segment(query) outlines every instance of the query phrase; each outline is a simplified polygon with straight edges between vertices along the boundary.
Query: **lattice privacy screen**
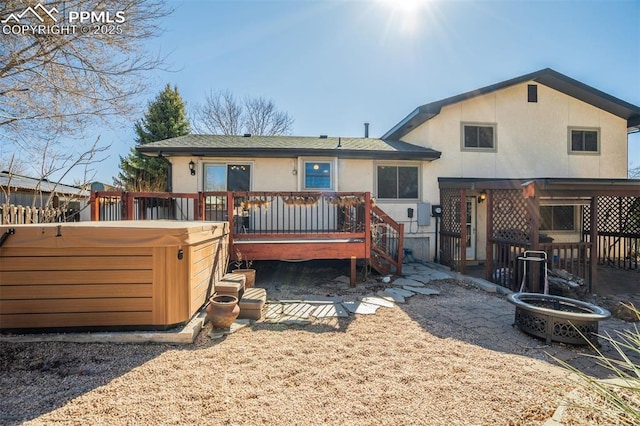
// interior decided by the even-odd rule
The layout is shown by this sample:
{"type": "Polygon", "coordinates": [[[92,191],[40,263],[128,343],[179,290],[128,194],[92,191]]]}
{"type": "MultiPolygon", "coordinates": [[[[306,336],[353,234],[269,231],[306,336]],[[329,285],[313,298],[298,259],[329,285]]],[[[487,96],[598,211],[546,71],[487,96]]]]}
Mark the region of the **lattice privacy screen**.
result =
{"type": "Polygon", "coordinates": [[[443,232],[451,232],[460,234],[462,228],[460,211],[461,191],[457,189],[441,189],[441,201],[442,209],[441,228],[443,232]]]}
{"type": "Polygon", "coordinates": [[[492,210],[489,216],[493,222],[493,233],[492,237],[496,239],[515,242],[530,242],[531,236],[531,218],[527,208],[527,201],[522,196],[522,190],[508,190],[496,189],[491,192],[492,202],[492,210]]]}
{"type": "MultiPolygon", "coordinates": [[[[598,198],[597,229],[598,234],[603,235],[614,235],[630,237],[640,237],[640,197],[612,197],[603,196],[598,198]]],[[[589,233],[591,229],[590,211],[591,209],[588,204],[583,210],[584,233],[589,233]]]]}

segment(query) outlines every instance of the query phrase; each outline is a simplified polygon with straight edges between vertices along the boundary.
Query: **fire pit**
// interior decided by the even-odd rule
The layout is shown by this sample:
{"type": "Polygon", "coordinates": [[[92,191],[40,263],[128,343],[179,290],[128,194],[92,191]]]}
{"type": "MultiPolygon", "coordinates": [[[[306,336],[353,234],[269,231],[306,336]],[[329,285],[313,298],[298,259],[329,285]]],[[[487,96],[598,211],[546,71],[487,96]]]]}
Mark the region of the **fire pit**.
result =
{"type": "Polygon", "coordinates": [[[547,343],[554,341],[579,345],[588,343],[587,339],[593,343],[597,343],[598,322],[611,316],[610,312],[598,306],[582,301],[553,295],[533,293],[514,293],[508,296],[508,301],[516,306],[515,323],[521,330],[531,335],[546,339],[547,343]]]}

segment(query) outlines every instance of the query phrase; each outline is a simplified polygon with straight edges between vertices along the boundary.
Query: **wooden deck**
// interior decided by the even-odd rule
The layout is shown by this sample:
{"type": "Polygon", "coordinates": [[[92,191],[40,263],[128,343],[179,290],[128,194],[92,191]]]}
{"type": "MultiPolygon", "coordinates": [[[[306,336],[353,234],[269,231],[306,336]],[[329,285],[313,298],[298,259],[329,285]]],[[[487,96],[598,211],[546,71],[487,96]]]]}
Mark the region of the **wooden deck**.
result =
{"type": "Polygon", "coordinates": [[[365,260],[382,273],[388,273],[393,266],[397,275],[402,273],[402,262],[403,226],[397,223],[372,203],[370,193],[366,192],[204,192],[192,194],[178,193],[140,193],[94,192],[91,199],[91,220],[144,220],[155,219],[228,221],[232,232],[229,243],[230,260],[235,260],[240,252],[244,259],[265,260],[349,259],[351,263],[351,285],[355,285],[357,259],[365,260]]]}

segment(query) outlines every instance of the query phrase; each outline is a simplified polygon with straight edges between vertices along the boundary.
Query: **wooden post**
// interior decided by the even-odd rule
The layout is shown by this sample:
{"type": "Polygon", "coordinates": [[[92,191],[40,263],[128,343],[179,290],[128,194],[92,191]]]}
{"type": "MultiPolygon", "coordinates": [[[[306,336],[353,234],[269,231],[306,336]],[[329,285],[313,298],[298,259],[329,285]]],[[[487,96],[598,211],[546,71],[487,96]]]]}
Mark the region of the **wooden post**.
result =
{"type": "MultiPolygon", "coordinates": [[[[535,196],[525,199],[530,219],[530,237],[532,250],[539,250],[540,246],[539,239],[539,230],[541,223],[541,218],[538,198],[535,196]]],[[[530,284],[532,292],[539,293],[541,292],[540,283],[541,277],[543,276],[544,272],[540,270],[541,262],[530,262],[530,276],[532,280],[530,284]]],[[[546,268],[548,264],[543,264],[542,267],[546,268]]]]}
{"type": "Polygon", "coordinates": [[[597,283],[597,267],[599,246],[598,235],[598,225],[597,221],[598,217],[598,197],[593,195],[590,208],[590,225],[591,223],[590,236],[589,261],[590,262],[589,277],[589,293],[596,293],[597,283]]]}
{"type": "Polygon", "coordinates": [[[364,197],[364,203],[365,201],[364,210],[365,246],[365,254],[369,260],[371,256],[371,196],[370,192],[365,192],[364,197]]]}
{"type": "Polygon", "coordinates": [[[466,219],[467,213],[466,190],[461,188],[460,193],[460,218],[459,216],[461,234],[459,248],[459,272],[465,275],[466,271],[466,246],[467,238],[466,219]]]}
{"type": "Polygon", "coordinates": [[[90,201],[90,220],[93,221],[98,221],[100,220],[99,211],[99,199],[98,195],[96,191],[92,191],[94,192],[91,192],[90,201]]]}
{"type": "Polygon", "coordinates": [[[486,229],[485,242],[486,240],[485,249],[485,280],[493,282],[493,243],[490,241],[493,237],[493,202],[494,204],[492,190],[486,190],[487,194],[486,203],[486,229]]]}
{"type": "Polygon", "coordinates": [[[351,256],[350,281],[350,287],[354,288],[355,286],[356,288],[356,278],[357,274],[356,267],[356,258],[355,256],[351,256]]]}
{"type": "Polygon", "coordinates": [[[398,231],[398,251],[397,260],[396,275],[402,276],[403,255],[404,255],[403,251],[404,243],[404,224],[400,223],[398,231]]]}
{"type": "Polygon", "coordinates": [[[135,219],[134,214],[135,211],[133,194],[126,192],[122,192],[120,200],[121,200],[121,220],[131,220],[135,219]]]}
{"type": "Polygon", "coordinates": [[[197,215],[196,220],[203,221],[205,220],[205,200],[204,193],[202,192],[198,192],[198,196],[194,199],[196,214],[197,215]]]}
{"type": "Polygon", "coordinates": [[[227,213],[227,220],[229,224],[229,240],[230,260],[236,260],[235,250],[233,248],[233,242],[235,233],[234,216],[234,197],[233,192],[227,191],[226,199],[227,213]]]}

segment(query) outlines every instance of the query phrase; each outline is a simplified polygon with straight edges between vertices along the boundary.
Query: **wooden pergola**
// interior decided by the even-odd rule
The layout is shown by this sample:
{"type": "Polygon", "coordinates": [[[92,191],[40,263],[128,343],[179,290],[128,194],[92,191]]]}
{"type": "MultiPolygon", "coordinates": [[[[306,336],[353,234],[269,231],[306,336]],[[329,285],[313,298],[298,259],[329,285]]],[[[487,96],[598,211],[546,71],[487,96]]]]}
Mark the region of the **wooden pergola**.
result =
{"type": "Polygon", "coordinates": [[[562,178],[513,179],[439,178],[442,211],[439,260],[454,269],[465,273],[467,265],[464,242],[468,240],[467,229],[462,220],[467,216],[467,196],[482,194],[486,201],[485,278],[516,290],[518,279],[518,258],[526,250],[539,250],[547,252],[551,268],[559,266],[586,279],[592,293],[597,285],[597,264],[607,264],[625,269],[639,269],[638,254],[640,247],[640,180],[614,179],[584,179],[562,178]],[[541,218],[540,207],[546,203],[559,204],[564,203],[581,206],[579,241],[550,243],[540,236],[541,218]]]}

